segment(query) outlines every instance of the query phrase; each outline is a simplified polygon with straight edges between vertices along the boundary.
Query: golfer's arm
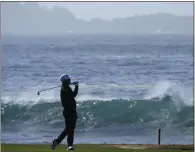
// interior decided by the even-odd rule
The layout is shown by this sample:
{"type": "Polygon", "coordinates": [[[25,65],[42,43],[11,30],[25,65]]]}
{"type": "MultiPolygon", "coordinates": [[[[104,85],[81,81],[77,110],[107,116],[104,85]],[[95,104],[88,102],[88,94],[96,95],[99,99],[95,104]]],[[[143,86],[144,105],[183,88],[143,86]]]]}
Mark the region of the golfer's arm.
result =
{"type": "Polygon", "coordinates": [[[78,86],[75,86],[75,88],[72,94],[73,96],[74,99],[77,95],[78,93],[78,86]]]}

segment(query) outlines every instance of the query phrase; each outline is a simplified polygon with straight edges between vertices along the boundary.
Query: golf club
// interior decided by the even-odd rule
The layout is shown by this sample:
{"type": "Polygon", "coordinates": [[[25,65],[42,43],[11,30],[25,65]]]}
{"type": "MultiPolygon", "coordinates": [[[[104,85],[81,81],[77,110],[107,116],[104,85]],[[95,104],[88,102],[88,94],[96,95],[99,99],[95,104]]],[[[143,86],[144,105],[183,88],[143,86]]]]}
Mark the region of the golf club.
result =
{"type": "Polygon", "coordinates": [[[40,95],[40,91],[41,92],[49,90],[60,87],[61,86],[58,86],[54,87],[46,89],[41,90],[37,92],[37,95],[40,95]]]}
{"type": "MultiPolygon", "coordinates": [[[[40,95],[40,91],[41,92],[53,89],[60,87],[62,87],[60,86],[62,85],[58,86],[46,89],[41,90],[37,92],[37,95],[40,95]]],[[[74,83],[70,83],[70,84],[74,84],[79,82],[72,82],[74,83]]]]}

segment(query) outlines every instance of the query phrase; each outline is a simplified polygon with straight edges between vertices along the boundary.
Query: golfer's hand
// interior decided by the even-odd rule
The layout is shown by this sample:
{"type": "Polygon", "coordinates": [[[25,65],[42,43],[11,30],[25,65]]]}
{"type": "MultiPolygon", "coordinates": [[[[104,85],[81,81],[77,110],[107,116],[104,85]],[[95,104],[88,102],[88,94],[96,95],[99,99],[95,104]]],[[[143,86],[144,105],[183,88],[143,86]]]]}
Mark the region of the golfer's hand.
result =
{"type": "Polygon", "coordinates": [[[78,87],[79,86],[79,82],[73,82],[74,85],[78,87]]]}

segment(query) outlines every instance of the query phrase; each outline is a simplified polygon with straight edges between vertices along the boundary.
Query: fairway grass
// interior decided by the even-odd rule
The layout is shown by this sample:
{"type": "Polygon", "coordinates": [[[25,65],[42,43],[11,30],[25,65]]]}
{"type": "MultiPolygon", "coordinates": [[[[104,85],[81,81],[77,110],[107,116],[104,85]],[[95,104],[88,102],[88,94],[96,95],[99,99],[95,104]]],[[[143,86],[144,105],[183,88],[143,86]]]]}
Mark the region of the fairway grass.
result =
{"type": "MultiPolygon", "coordinates": [[[[80,152],[193,152],[194,145],[160,145],[162,146],[154,145],[148,145],[140,144],[136,145],[118,144],[78,144],[74,146],[76,147],[75,151],[80,152]]],[[[62,144],[57,147],[56,150],[52,151],[51,149],[51,145],[45,144],[30,144],[32,145],[24,144],[2,144],[1,147],[1,152],[62,152],[66,151],[66,146],[62,144]]]]}

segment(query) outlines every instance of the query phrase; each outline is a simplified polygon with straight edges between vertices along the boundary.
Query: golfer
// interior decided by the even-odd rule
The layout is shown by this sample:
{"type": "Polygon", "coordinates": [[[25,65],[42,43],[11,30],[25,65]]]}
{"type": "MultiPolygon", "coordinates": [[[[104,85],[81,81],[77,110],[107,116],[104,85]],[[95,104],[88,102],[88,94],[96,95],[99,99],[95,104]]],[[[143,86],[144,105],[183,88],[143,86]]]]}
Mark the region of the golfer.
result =
{"type": "Polygon", "coordinates": [[[58,137],[58,138],[53,140],[52,145],[52,150],[53,150],[61,143],[63,139],[67,136],[67,140],[68,148],[67,150],[74,150],[73,144],[74,140],[74,133],[77,119],[76,102],[74,98],[77,96],[78,92],[78,82],[71,83],[71,77],[68,75],[63,74],[62,76],[61,74],[60,80],[62,83],[60,94],[61,98],[61,103],[63,107],[63,114],[65,121],[65,127],[64,129],[58,137]],[[68,85],[73,84],[75,85],[75,88],[73,92],[70,86],[68,85]]]}

